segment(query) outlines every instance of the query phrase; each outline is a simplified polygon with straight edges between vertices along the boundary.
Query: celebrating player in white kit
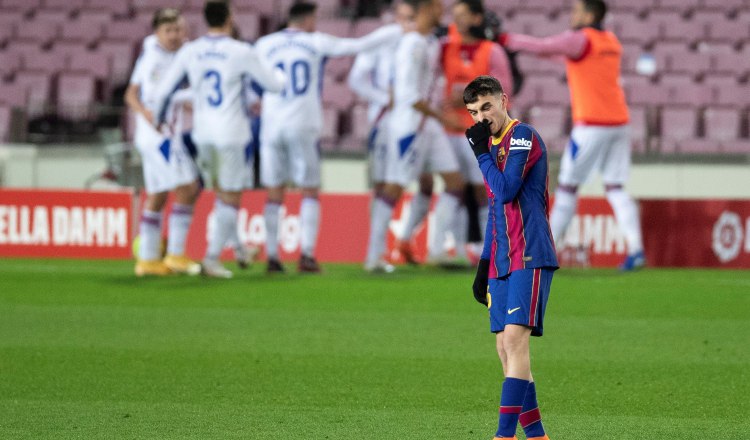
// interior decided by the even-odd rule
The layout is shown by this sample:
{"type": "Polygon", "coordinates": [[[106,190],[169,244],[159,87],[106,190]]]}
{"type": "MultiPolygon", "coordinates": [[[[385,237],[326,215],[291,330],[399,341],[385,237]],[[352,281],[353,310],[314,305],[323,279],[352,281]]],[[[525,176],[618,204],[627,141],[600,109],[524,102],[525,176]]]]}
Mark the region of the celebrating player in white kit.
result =
{"type": "Polygon", "coordinates": [[[189,90],[180,91],[181,99],[173,100],[170,110],[170,122],[174,128],[171,133],[158,131],[152,125],[153,115],[149,109],[153,104],[154,93],[158,82],[174,59],[185,38],[184,22],[178,10],[170,8],[157,10],[152,21],[154,33],[144,40],[142,52],[135,67],[125,94],[125,101],[136,114],[136,126],[134,143],[142,158],[145,185],[147,196],[140,222],[139,232],[140,242],[135,269],[136,275],[165,275],[172,272],[183,273],[198,273],[200,266],[185,256],[185,245],[187,233],[192,220],[193,206],[200,191],[197,179],[198,175],[196,167],[185,147],[185,142],[189,140],[189,135],[183,134],[185,127],[183,103],[192,99],[189,90]],[[175,193],[175,201],[169,219],[169,231],[167,245],[167,256],[161,260],[161,235],[162,211],[167,201],[168,192],[172,189],[175,193]]]}
{"type": "Polygon", "coordinates": [[[457,120],[447,118],[429,103],[432,90],[436,85],[439,54],[439,43],[433,34],[443,12],[441,0],[407,0],[415,12],[415,30],[408,33],[401,39],[395,57],[394,95],[393,108],[389,116],[386,184],[382,194],[374,201],[371,219],[371,227],[365,269],[377,268],[384,252],[388,227],[395,205],[401,196],[405,187],[424,171],[439,173],[445,182],[445,190],[441,195],[435,207],[436,227],[429,244],[429,261],[438,262],[444,259],[443,246],[447,230],[453,225],[463,191],[463,182],[455,155],[442,126],[458,126],[457,120]]]}
{"type": "Polygon", "coordinates": [[[260,168],[261,182],[268,190],[268,199],[264,212],[267,233],[266,252],[268,259],[268,272],[283,272],[278,251],[278,233],[285,186],[290,181],[301,189],[303,198],[300,211],[301,231],[301,255],[298,267],[300,272],[319,272],[320,268],[314,256],[320,220],[320,206],[318,198],[320,183],[320,158],[319,143],[322,126],[321,84],[324,63],[326,58],[353,54],[371,49],[398,39],[403,32],[398,28],[383,28],[361,38],[341,38],[315,31],[316,23],[316,7],[315,3],[297,2],[290,8],[287,28],[259,39],[256,46],[261,56],[286,73],[287,82],[282,93],[265,93],[262,99],[260,168]]]}
{"type": "Polygon", "coordinates": [[[209,29],[205,36],[187,44],[178,53],[176,59],[158,88],[155,108],[159,123],[164,122],[163,113],[176,86],[186,77],[195,93],[194,104],[194,125],[192,136],[197,147],[200,165],[215,171],[216,184],[215,227],[210,229],[207,249],[202,266],[204,275],[228,278],[232,276],[232,272],[223,267],[219,261],[220,253],[230,237],[236,235],[239,205],[246,176],[245,148],[250,140],[250,126],[243,100],[244,90],[248,77],[268,91],[281,91],[283,84],[258,56],[254,48],[250,44],[231,39],[232,23],[228,3],[219,1],[208,1],[203,10],[209,29]]]}
{"type": "MultiPolygon", "coordinates": [[[[361,98],[368,102],[368,120],[371,125],[371,129],[368,139],[368,148],[370,159],[370,175],[372,180],[374,200],[381,196],[385,183],[385,172],[387,164],[388,134],[388,120],[387,115],[392,104],[392,88],[394,65],[394,57],[398,44],[398,40],[392,43],[357,55],[348,77],[348,83],[351,89],[361,98]]],[[[396,24],[391,24],[386,26],[400,26],[405,29],[412,25],[414,12],[412,7],[406,3],[400,2],[395,6],[394,11],[396,24]]],[[[378,260],[375,266],[366,268],[370,271],[393,272],[393,266],[386,262],[378,260]]]]}

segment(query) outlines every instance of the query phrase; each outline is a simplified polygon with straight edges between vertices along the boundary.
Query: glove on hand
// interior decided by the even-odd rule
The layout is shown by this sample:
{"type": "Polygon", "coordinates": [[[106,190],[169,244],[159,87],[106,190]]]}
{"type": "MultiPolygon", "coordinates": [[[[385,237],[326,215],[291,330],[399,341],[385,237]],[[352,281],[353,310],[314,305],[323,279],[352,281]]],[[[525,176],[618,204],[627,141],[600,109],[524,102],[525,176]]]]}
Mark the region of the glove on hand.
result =
{"type": "Polygon", "coordinates": [[[491,136],[491,132],[489,126],[489,122],[485,119],[466,130],[465,134],[476,157],[478,157],[482,154],[489,153],[489,149],[488,147],[491,136]]]}
{"type": "Polygon", "coordinates": [[[488,305],[487,295],[488,283],[488,277],[490,261],[486,259],[480,259],[478,264],[477,271],[472,288],[474,297],[476,301],[486,306],[488,305]]]}

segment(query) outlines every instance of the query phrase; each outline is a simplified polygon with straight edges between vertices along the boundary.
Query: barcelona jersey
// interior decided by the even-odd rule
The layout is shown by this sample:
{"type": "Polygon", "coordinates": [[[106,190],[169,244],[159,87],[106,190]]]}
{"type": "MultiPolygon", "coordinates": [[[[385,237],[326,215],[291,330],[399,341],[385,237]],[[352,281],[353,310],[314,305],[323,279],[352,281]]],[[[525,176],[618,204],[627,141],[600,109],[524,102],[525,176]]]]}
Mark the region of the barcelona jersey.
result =
{"type": "Polygon", "coordinates": [[[557,268],[558,264],[549,222],[548,159],[546,146],[536,130],[529,125],[513,120],[497,140],[493,140],[488,153],[478,156],[479,165],[484,177],[489,201],[489,215],[482,258],[490,261],[489,278],[501,278],[516,270],[542,267],[557,268]]]}

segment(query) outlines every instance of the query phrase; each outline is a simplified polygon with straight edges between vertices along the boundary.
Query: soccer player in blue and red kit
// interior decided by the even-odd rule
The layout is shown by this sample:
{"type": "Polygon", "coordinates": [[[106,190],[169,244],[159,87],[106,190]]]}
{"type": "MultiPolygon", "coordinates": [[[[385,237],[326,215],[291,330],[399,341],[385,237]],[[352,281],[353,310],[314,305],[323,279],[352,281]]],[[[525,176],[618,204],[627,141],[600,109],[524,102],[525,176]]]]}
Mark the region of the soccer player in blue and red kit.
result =
{"type": "Polygon", "coordinates": [[[507,110],[508,98],[498,80],[490,76],[479,76],[466,86],[462,98],[475,123],[465,134],[482,170],[489,201],[489,213],[484,246],[473,287],[475,299],[489,308],[491,331],[496,334],[497,347],[505,378],[500,399],[499,424],[495,439],[515,439],[516,428],[519,421],[529,440],[548,440],[541,421],[530,364],[529,336],[542,336],[544,315],[554,270],[558,268],[555,249],[549,224],[548,159],[546,146],[534,128],[509,117],[507,110]]]}

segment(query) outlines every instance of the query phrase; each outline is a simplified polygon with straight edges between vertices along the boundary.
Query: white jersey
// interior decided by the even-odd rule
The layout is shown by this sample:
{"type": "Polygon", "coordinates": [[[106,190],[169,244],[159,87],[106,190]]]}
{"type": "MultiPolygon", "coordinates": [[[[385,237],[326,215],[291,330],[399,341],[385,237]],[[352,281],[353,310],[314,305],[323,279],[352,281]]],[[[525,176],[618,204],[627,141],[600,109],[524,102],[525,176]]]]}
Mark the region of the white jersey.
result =
{"type": "Polygon", "coordinates": [[[156,101],[155,114],[163,121],[162,114],[176,86],[186,77],[194,91],[194,119],[193,138],[197,144],[211,144],[221,149],[227,146],[246,145],[250,139],[250,131],[246,105],[244,99],[247,80],[251,79],[268,91],[281,91],[283,83],[265,63],[260,60],[255,50],[250,44],[235,40],[224,34],[208,34],[187,44],[178,52],[173,64],[158,87],[156,101]]]}
{"type": "MultiPolygon", "coordinates": [[[[379,116],[384,108],[389,104],[393,80],[395,55],[398,45],[397,40],[376,49],[358,54],[348,76],[348,85],[358,96],[369,103],[368,112],[368,118],[371,123],[379,116]]],[[[386,27],[400,26],[395,23],[386,27]]]]}
{"type": "Polygon", "coordinates": [[[358,39],[342,38],[318,32],[305,32],[291,27],[259,39],[256,46],[261,56],[271,64],[283,70],[287,78],[287,82],[281,93],[264,93],[262,111],[262,132],[267,133],[277,133],[288,127],[293,127],[319,133],[322,128],[322,110],[321,93],[324,66],[326,58],[351,55],[397,40],[402,32],[400,27],[386,27],[358,39]]]}
{"type": "MultiPolygon", "coordinates": [[[[139,87],[139,99],[147,109],[154,109],[157,86],[174,60],[177,53],[164,50],[158,43],[154,35],[150,35],[144,39],[142,51],[136,63],[129,82],[139,87]]],[[[158,144],[166,134],[159,133],[139,112],[136,116],[135,144],[140,148],[149,148],[158,144]]],[[[183,127],[187,125],[180,104],[185,102],[185,99],[172,100],[167,110],[165,118],[172,126],[183,127]]],[[[178,97],[186,97],[185,92],[181,92],[178,97]]]]}
{"type": "Polygon", "coordinates": [[[424,115],[412,107],[419,101],[429,101],[436,84],[438,71],[440,46],[437,38],[431,35],[426,36],[414,31],[408,33],[401,39],[395,56],[393,94],[393,109],[391,113],[392,129],[400,133],[415,133],[422,122],[424,115]]]}

